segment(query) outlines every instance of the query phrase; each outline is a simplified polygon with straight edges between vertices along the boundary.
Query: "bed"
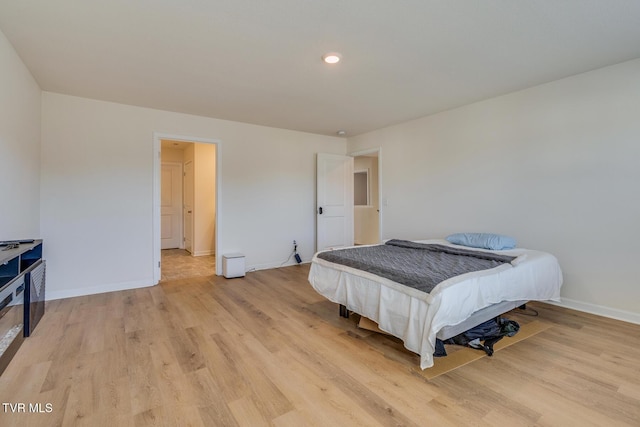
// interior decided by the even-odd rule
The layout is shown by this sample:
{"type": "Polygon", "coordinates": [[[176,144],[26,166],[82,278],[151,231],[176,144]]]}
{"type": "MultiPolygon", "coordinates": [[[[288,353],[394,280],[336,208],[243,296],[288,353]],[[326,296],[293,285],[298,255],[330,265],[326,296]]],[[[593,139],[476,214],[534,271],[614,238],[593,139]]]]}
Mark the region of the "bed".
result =
{"type": "Polygon", "coordinates": [[[315,290],[329,300],[336,303],[377,323],[380,329],[402,340],[406,348],[420,355],[420,368],[425,369],[433,366],[433,355],[437,338],[446,339],[500,314],[504,313],[529,301],[559,301],[562,282],[562,273],[557,259],[549,253],[533,250],[518,248],[495,251],[451,244],[448,240],[433,239],[401,242],[410,242],[405,246],[430,247],[451,248],[454,252],[460,249],[472,252],[480,257],[497,255],[512,259],[507,262],[499,262],[492,267],[460,274],[450,274],[430,288],[423,289],[400,282],[413,280],[387,273],[379,268],[374,260],[369,267],[363,268],[353,263],[332,260],[339,254],[355,254],[366,259],[361,253],[389,244],[360,246],[318,252],[313,256],[308,279],[315,290]]]}

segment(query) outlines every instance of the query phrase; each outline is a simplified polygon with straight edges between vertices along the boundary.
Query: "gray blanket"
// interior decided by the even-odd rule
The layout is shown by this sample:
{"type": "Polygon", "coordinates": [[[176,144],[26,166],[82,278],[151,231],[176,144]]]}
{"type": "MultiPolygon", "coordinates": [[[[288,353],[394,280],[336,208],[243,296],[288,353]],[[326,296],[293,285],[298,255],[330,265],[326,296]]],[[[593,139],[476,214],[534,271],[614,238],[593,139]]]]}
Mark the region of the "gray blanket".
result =
{"type": "Polygon", "coordinates": [[[431,292],[436,285],[445,280],[465,273],[489,269],[511,262],[516,257],[469,250],[434,244],[422,244],[409,241],[392,239],[382,245],[350,248],[323,252],[318,254],[318,258],[331,262],[362,270],[414,288],[427,293],[431,292]]]}

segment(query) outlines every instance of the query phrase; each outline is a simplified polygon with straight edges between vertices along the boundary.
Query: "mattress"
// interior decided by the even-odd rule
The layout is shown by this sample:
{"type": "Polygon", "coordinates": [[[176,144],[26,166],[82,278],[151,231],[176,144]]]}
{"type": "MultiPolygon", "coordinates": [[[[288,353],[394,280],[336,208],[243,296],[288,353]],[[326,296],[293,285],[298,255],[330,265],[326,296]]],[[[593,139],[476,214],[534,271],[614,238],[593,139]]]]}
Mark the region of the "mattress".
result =
{"type": "MultiPolygon", "coordinates": [[[[350,310],[360,314],[376,322],[380,329],[401,339],[406,348],[420,355],[420,367],[424,369],[433,366],[433,355],[437,335],[442,329],[463,323],[476,312],[501,302],[542,301],[559,301],[562,282],[562,273],[557,259],[549,253],[529,249],[518,248],[494,252],[501,254],[515,256],[517,260],[511,264],[505,264],[495,268],[455,276],[440,283],[428,294],[367,272],[331,262],[318,258],[317,254],[313,257],[309,275],[309,282],[317,292],[333,302],[344,305],[350,310]]],[[[458,247],[444,240],[417,240],[418,243],[437,244],[458,247]]],[[[493,252],[479,249],[480,252],[493,252]]]]}

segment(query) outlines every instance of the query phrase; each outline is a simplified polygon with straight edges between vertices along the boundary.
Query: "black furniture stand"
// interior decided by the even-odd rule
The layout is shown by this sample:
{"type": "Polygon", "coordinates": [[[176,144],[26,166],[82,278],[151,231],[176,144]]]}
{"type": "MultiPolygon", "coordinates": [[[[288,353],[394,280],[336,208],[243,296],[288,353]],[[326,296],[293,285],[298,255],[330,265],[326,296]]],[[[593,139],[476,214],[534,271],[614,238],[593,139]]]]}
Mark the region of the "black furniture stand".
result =
{"type": "Polygon", "coordinates": [[[4,371],[22,343],[23,339],[31,334],[43,315],[45,307],[45,262],[42,258],[42,240],[0,241],[0,374],[4,371]]]}

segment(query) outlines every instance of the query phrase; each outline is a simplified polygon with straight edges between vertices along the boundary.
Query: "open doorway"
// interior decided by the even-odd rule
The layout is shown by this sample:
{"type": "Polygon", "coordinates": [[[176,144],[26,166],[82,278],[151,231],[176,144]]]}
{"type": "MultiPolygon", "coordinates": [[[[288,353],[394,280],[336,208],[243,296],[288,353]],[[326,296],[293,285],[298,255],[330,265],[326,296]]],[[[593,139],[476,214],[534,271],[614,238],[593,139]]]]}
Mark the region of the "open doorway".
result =
{"type": "Polygon", "coordinates": [[[220,261],[217,249],[218,233],[219,167],[219,141],[159,134],[154,134],[154,153],[158,153],[154,161],[154,281],[179,279],[185,277],[206,276],[220,273],[220,261]]]}
{"type": "Polygon", "coordinates": [[[380,243],[381,239],[380,189],[380,174],[379,170],[380,152],[380,148],[350,154],[354,157],[354,243],[358,245],[375,244],[380,243]]]}

